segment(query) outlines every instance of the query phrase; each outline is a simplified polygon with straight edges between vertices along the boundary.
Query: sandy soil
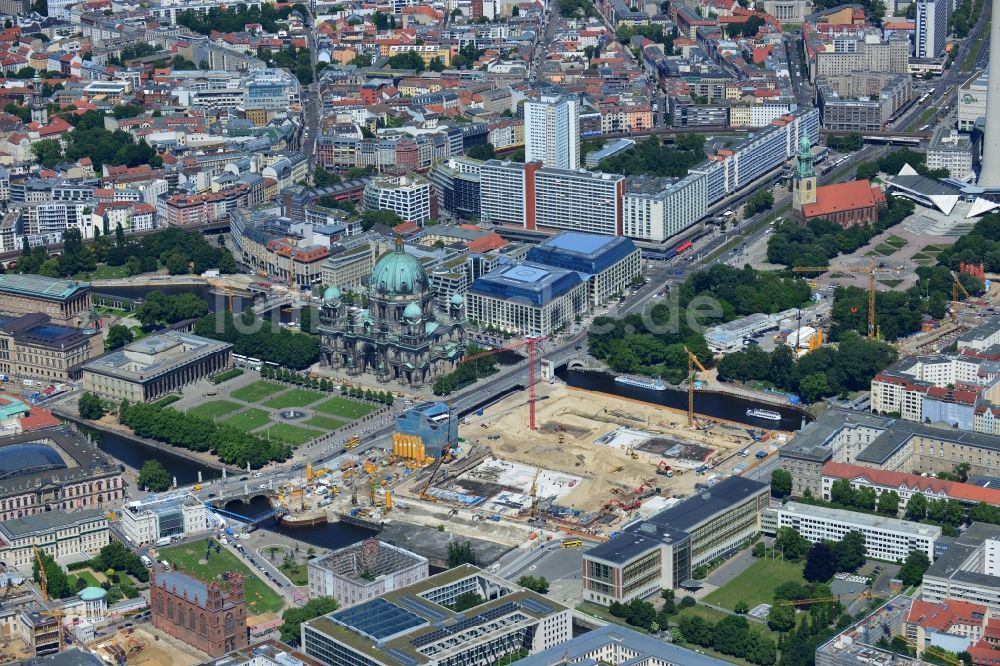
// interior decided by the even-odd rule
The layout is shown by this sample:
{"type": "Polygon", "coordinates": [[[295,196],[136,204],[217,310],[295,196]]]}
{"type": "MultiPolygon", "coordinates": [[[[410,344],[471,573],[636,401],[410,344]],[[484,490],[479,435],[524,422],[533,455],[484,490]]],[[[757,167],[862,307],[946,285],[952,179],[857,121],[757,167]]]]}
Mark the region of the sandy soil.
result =
{"type": "Polygon", "coordinates": [[[130,647],[136,645],[128,639],[133,639],[143,646],[141,650],[129,653],[128,662],[129,666],[190,666],[201,663],[210,657],[207,655],[156,630],[150,624],[140,627],[136,627],[132,636],[127,636],[122,633],[106,642],[116,642],[122,649],[129,651],[130,647]],[[159,640],[155,639],[158,634],[159,640]]]}

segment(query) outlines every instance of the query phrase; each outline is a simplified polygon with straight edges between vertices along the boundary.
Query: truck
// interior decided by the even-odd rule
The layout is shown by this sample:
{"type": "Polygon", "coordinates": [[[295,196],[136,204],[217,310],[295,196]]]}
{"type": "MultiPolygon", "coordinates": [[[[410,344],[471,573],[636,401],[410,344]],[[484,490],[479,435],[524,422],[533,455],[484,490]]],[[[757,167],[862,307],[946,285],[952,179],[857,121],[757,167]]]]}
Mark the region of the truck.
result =
{"type": "Polygon", "coordinates": [[[758,450],[755,455],[756,455],[756,458],[762,460],[767,457],[767,453],[766,452],[762,450],[758,450]]]}
{"type": "Polygon", "coordinates": [[[151,559],[146,555],[141,555],[140,559],[145,567],[150,568],[154,565],[151,559]]]}
{"type": "Polygon", "coordinates": [[[168,546],[171,542],[171,537],[162,537],[156,540],[156,545],[159,547],[168,546]]]}

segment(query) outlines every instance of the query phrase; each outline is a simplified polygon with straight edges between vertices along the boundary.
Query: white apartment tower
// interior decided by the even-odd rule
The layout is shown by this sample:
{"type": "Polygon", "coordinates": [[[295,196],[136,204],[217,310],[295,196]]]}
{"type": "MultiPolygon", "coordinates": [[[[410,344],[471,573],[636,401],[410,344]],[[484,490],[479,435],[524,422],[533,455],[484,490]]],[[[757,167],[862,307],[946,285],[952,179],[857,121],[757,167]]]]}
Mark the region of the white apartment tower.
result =
{"type": "Polygon", "coordinates": [[[934,59],[944,50],[947,31],[947,22],[949,11],[949,0],[917,0],[915,39],[916,43],[915,54],[916,58],[927,58],[934,59]]]}
{"type": "Polygon", "coordinates": [[[568,97],[543,97],[537,101],[528,101],[524,102],[525,128],[525,162],[540,161],[545,167],[576,170],[580,168],[579,104],[576,99],[568,97]]]}

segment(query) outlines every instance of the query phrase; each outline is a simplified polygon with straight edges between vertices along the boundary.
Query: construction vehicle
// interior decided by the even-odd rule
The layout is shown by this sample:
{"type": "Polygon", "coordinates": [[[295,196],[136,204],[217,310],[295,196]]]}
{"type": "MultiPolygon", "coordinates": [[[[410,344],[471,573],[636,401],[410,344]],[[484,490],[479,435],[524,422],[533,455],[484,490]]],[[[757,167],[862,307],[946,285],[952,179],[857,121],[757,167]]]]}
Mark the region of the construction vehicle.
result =
{"type": "Polygon", "coordinates": [[[625,449],[626,454],[630,456],[633,460],[638,460],[639,458],[639,454],[633,449],[629,447],[625,449]]]}
{"type": "Polygon", "coordinates": [[[661,460],[658,464],[656,468],[656,473],[668,477],[673,477],[674,473],[672,467],[665,462],[661,460]]]}
{"type": "Polygon", "coordinates": [[[346,440],[344,447],[345,449],[350,450],[356,447],[360,444],[360,437],[356,435],[353,435],[346,440]]]}
{"type": "Polygon", "coordinates": [[[693,427],[695,423],[694,418],[694,369],[696,365],[703,373],[707,371],[695,354],[691,352],[685,347],[688,358],[688,426],[693,427]]]}
{"type": "Polygon", "coordinates": [[[614,498],[604,505],[603,509],[608,510],[617,507],[626,512],[630,512],[641,507],[641,499],[636,499],[631,502],[625,502],[616,498],[614,498]]]}
{"type": "Polygon", "coordinates": [[[830,266],[822,267],[796,267],[791,270],[795,272],[821,273],[829,271],[840,273],[868,273],[868,314],[867,335],[868,339],[873,340],[877,338],[877,329],[875,311],[876,282],[879,275],[887,273],[898,273],[902,267],[879,267],[873,258],[869,266],[857,267],[830,266]]]}
{"type": "Polygon", "coordinates": [[[427,492],[440,469],[443,461],[439,460],[435,463],[427,480],[421,488],[419,492],[419,497],[421,500],[437,502],[437,498],[427,494],[427,492]]]}
{"type": "Polygon", "coordinates": [[[613,473],[617,473],[625,470],[624,466],[619,465],[611,469],[612,474],[613,473]]]}

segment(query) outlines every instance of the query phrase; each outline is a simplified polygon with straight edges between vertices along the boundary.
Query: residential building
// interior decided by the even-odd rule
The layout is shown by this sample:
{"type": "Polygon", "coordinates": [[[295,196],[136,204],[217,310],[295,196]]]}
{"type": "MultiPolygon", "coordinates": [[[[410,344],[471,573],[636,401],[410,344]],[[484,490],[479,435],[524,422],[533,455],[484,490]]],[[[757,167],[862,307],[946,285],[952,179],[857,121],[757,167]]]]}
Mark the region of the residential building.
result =
{"type": "Polygon", "coordinates": [[[915,58],[937,59],[944,50],[947,36],[947,21],[950,10],[950,4],[948,0],[916,0],[915,58]]]}
{"type": "Polygon", "coordinates": [[[52,426],[37,430],[26,429],[22,432],[0,437],[0,521],[6,522],[40,513],[66,513],[91,509],[99,510],[117,506],[124,497],[125,487],[121,465],[109,458],[88,440],[73,430],[51,419],[52,426]]]}
{"type": "Polygon", "coordinates": [[[231,365],[231,344],[177,331],[168,330],[141,339],[87,363],[82,367],[84,389],[107,399],[116,401],[147,402],[155,400],[186,385],[228,369],[231,365]]]}
{"type": "Polygon", "coordinates": [[[965,601],[986,606],[991,613],[1000,613],[1000,534],[1000,526],[976,522],[958,536],[956,541],[941,555],[937,558],[924,574],[921,598],[931,603],[943,603],[947,600],[965,601]]]}
{"type": "Polygon", "coordinates": [[[480,161],[467,158],[450,158],[435,165],[430,175],[430,179],[433,184],[439,213],[445,213],[462,220],[478,220],[480,216],[480,161]]]}
{"type": "Polygon", "coordinates": [[[475,666],[525,652],[532,655],[573,640],[572,612],[551,600],[470,565],[465,564],[378,597],[305,622],[301,626],[303,648],[306,655],[328,666],[432,666],[437,663],[452,666],[475,666]],[[482,599],[480,603],[459,613],[450,609],[458,595],[473,593],[482,599]]]}
{"type": "Polygon", "coordinates": [[[817,105],[821,114],[823,127],[828,130],[853,131],[881,131],[911,102],[913,94],[911,77],[907,74],[856,71],[846,75],[816,77],[817,105]]]}
{"type": "Polygon", "coordinates": [[[580,169],[580,151],[579,102],[571,97],[543,97],[539,100],[525,100],[523,110],[525,121],[525,162],[541,162],[545,167],[571,170],[580,169]]]}
{"type": "Polygon", "coordinates": [[[966,651],[981,640],[987,631],[993,632],[1000,628],[1000,622],[994,619],[989,608],[981,604],[951,599],[947,599],[940,603],[933,603],[921,600],[913,600],[904,627],[904,635],[915,648],[919,658],[929,646],[955,653],[966,651]]]}
{"type": "Polygon", "coordinates": [[[60,511],[36,513],[0,522],[0,556],[9,568],[30,567],[35,561],[35,549],[40,550],[62,564],[79,559],[90,559],[109,543],[109,532],[106,512],[97,508],[71,512],[60,511]]]}
{"type": "Polygon", "coordinates": [[[739,549],[759,533],[761,513],[769,503],[769,486],[764,483],[733,475],[710,488],[679,503],[647,519],[631,523],[614,539],[590,549],[584,553],[583,572],[583,599],[606,607],[614,602],[625,603],[637,598],[645,598],[662,590],[679,588],[691,578],[691,571],[699,565],[739,549]]]}
{"type": "Polygon", "coordinates": [[[960,135],[956,130],[948,128],[942,125],[936,128],[926,151],[926,163],[928,169],[947,169],[950,177],[961,180],[969,178],[973,173],[973,152],[971,139],[966,136],[960,135]]]}
{"type": "Polygon", "coordinates": [[[82,323],[88,316],[91,305],[91,289],[89,283],[73,281],[28,274],[9,274],[0,275],[0,313],[15,315],[42,313],[48,315],[54,322],[76,324],[82,323]]]}
{"type": "Polygon", "coordinates": [[[910,56],[911,46],[908,38],[896,38],[883,41],[878,35],[866,35],[862,38],[847,38],[848,44],[843,48],[839,42],[833,50],[816,52],[813,77],[834,77],[848,75],[854,72],[879,72],[908,74],[908,61],[910,56]]]}
{"type": "Polygon", "coordinates": [[[469,290],[467,297],[468,319],[506,331],[526,335],[545,336],[562,327],[571,325],[576,317],[589,311],[588,286],[577,272],[530,262],[504,265],[476,279],[469,290]]]}
{"type": "Polygon", "coordinates": [[[134,545],[155,544],[160,538],[187,537],[208,532],[217,522],[212,518],[204,502],[188,492],[181,492],[162,495],[152,495],[139,500],[128,502],[120,512],[120,525],[123,533],[134,545]]]}
{"type": "Polygon", "coordinates": [[[902,637],[912,601],[910,597],[900,595],[889,599],[888,603],[878,605],[878,609],[867,615],[862,614],[862,618],[828,640],[816,649],[816,666],[853,666],[860,662],[881,663],[890,663],[896,666],[921,666],[927,662],[880,647],[877,643],[882,644],[881,638],[902,637]]]}
{"type": "Polygon", "coordinates": [[[369,181],[364,190],[363,201],[365,207],[370,210],[390,210],[404,220],[412,222],[423,223],[436,215],[436,206],[432,195],[430,182],[426,177],[415,174],[403,176],[379,176],[369,181]]]}
{"type": "Polygon", "coordinates": [[[370,538],[359,543],[335,550],[328,555],[308,561],[308,584],[310,597],[333,597],[341,609],[374,599],[392,591],[419,583],[429,576],[428,559],[401,548],[370,538]]]}
{"type": "Polygon", "coordinates": [[[941,527],[888,517],[795,502],[789,502],[779,507],[767,510],[768,516],[763,523],[774,528],[771,532],[784,527],[792,527],[804,538],[813,543],[838,541],[851,532],[859,532],[864,536],[867,556],[891,562],[905,560],[912,551],[921,551],[933,562],[935,555],[935,546],[942,536],[941,527]]]}
{"type": "Polygon", "coordinates": [[[534,174],[541,168],[538,162],[523,163],[495,160],[489,160],[481,164],[480,171],[480,205],[482,221],[497,224],[511,224],[531,229],[535,228],[534,183],[534,174]]]}
{"type": "Polygon", "coordinates": [[[623,235],[645,241],[662,242],[682,232],[707,215],[707,179],[703,173],[693,173],[681,179],[652,177],[627,177],[622,204],[623,235]]]}
{"type": "Polygon", "coordinates": [[[629,239],[573,232],[562,232],[529,249],[525,259],[537,263],[578,272],[586,279],[590,307],[596,309],[622,294],[638,278],[642,276],[643,266],[640,250],[629,239]]]}
{"type": "Polygon", "coordinates": [[[152,623],[155,628],[213,657],[217,657],[248,646],[247,618],[243,576],[235,572],[226,573],[225,587],[219,581],[205,582],[178,571],[159,571],[150,569],[150,603],[152,623]]]}

